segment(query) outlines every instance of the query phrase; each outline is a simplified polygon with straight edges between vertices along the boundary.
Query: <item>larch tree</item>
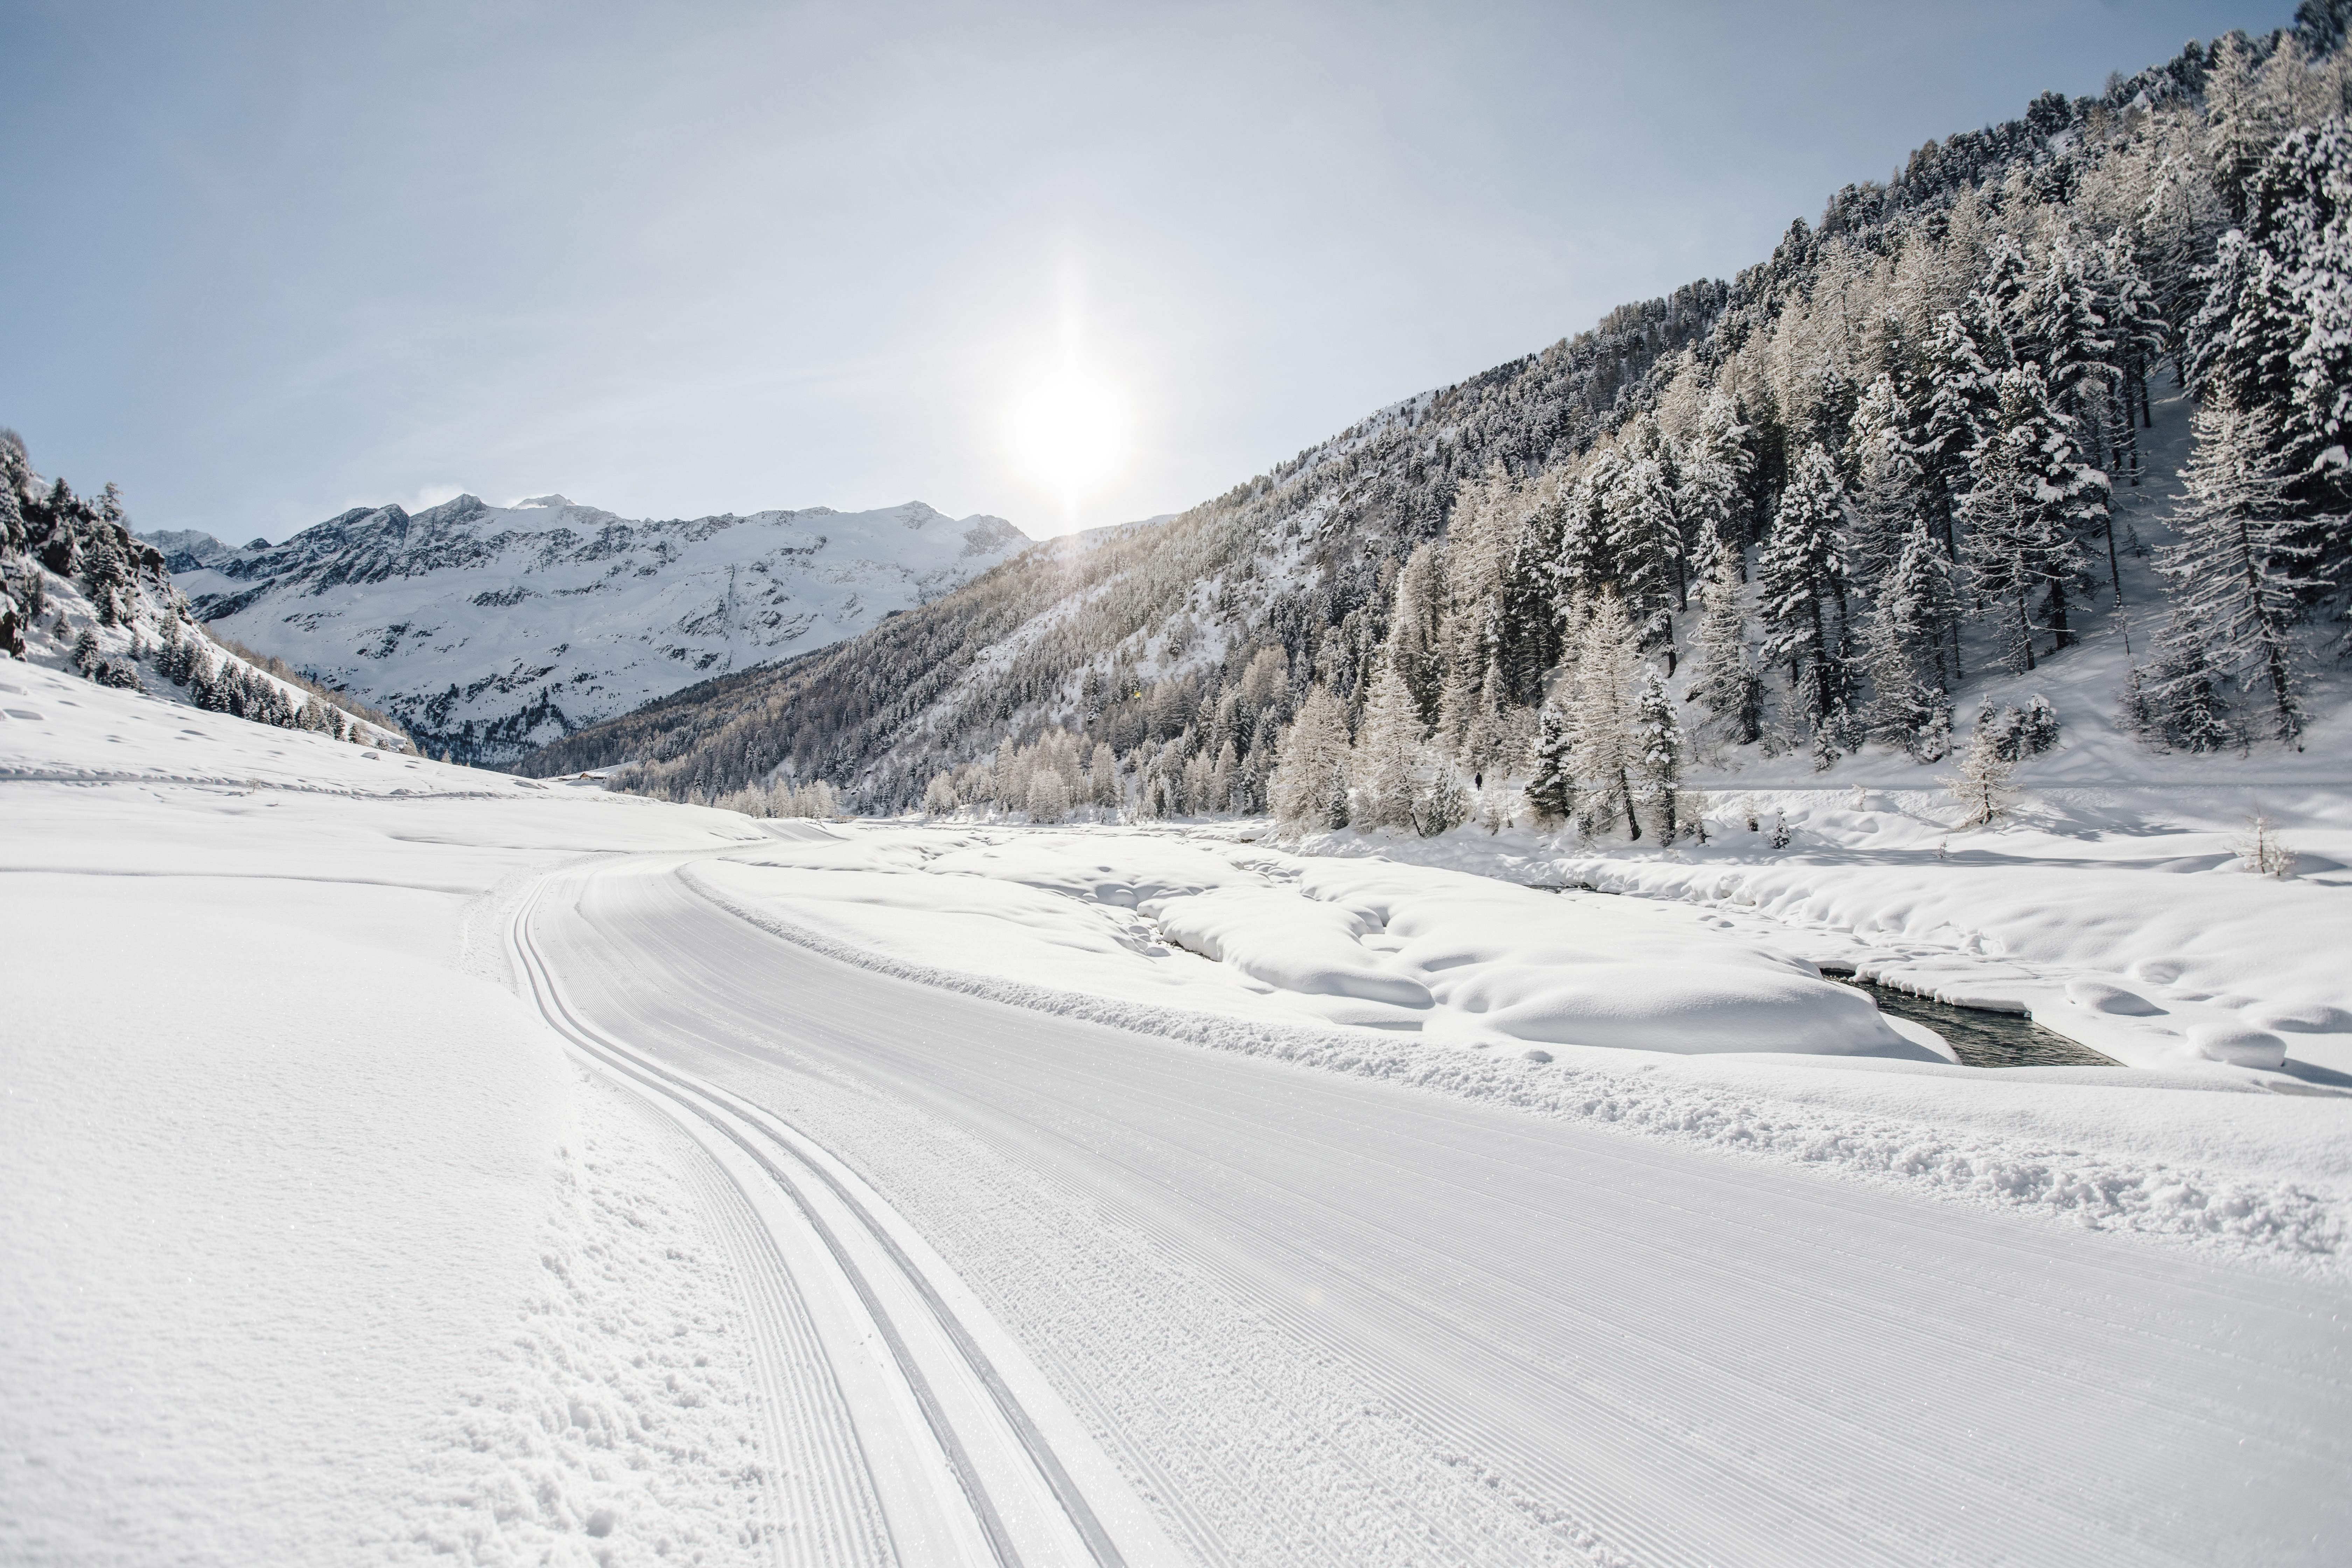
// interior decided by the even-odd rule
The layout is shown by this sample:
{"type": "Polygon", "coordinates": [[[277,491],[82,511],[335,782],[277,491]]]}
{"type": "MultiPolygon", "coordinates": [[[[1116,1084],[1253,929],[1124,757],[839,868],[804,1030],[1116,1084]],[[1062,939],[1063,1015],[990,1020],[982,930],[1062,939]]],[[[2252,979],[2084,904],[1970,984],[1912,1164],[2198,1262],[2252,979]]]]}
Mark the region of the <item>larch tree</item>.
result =
{"type": "Polygon", "coordinates": [[[1380,661],[1394,668],[1406,685],[1425,723],[1435,721],[1443,689],[1445,667],[1444,627],[1445,603],[1444,546],[1425,542],[1413,549],[1397,577],[1389,630],[1380,661]]]}
{"type": "Polygon", "coordinates": [[[1393,664],[1384,664],[1375,676],[1360,730],[1349,774],[1355,789],[1354,820],[1361,826],[1402,828],[1413,826],[1416,782],[1421,769],[1423,743],[1427,731],[1412,696],[1393,664]]]}
{"type": "Polygon", "coordinates": [[[1278,760],[1269,781],[1270,807],[1280,821],[1292,827],[1342,827],[1349,823],[1349,742],[1344,708],[1320,683],[1311,686],[1277,747],[1278,760]]]}
{"type": "Polygon", "coordinates": [[[1605,836],[1622,820],[1630,838],[1639,839],[1643,829],[1635,806],[1635,780],[1639,766],[1630,681],[1633,664],[1632,626],[1622,601],[1605,593],[1591,606],[1571,676],[1570,763],[1576,782],[1580,826],[1589,837],[1605,836]]]}

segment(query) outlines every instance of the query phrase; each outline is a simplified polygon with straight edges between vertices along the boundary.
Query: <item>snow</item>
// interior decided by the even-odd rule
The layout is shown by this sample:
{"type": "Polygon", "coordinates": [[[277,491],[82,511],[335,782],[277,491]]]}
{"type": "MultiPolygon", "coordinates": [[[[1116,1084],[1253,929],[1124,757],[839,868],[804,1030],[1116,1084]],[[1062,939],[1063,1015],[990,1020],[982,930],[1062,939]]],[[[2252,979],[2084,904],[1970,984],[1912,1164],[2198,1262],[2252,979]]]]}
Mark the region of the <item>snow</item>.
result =
{"type": "Polygon", "coordinates": [[[1041,986],[1066,986],[1148,1005],[1178,1005],[1276,1023],[1302,1019],[1422,1034],[1470,1047],[1559,1043],[1688,1052],[1766,1050],[1919,1057],[1922,1047],[1885,1024],[1860,992],[1822,981],[1809,966],[1753,942],[1582,904],[1488,879],[1393,865],[1308,860],[1255,847],[1231,849],[1119,831],[1028,832],[854,828],[828,843],[800,842],[696,869],[712,889],[893,958],[1041,986]]]}
{"type": "Polygon", "coordinates": [[[823,507],[684,521],[629,520],[551,494],[500,509],[467,495],[419,513],[360,509],[266,548],[191,547],[186,532],[142,535],[174,552],[176,584],[220,632],[335,684],[436,737],[457,737],[468,723],[495,761],[704,679],[826,647],[960,584],[1029,542],[1012,524],[987,515],[951,520],[919,502],[850,514],[823,507]]]}
{"type": "Polygon", "coordinates": [[[4,666],[0,735],[0,945],[9,978],[0,1038],[0,1560],[30,1563],[549,1560],[594,1531],[618,1562],[646,1561],[665,1540],[688,1560],[725,1556],[773,1523],[764,1497],[730,1267],[672,1132],[569,1066],[486,955],[478,923],[502,886],[582,851],[726,846],[748,836],[737,818],[576,790],[542,789],[110,689],[37,667],[4,666]]]}
{"type": "MultiPolygon", "coordinates": [[[[915,1265],[884,1297],[985,1347],[1064,1459],[1143,1562],[1234,1562],[2144,1560],[2148,1551],[2282,1561],[2343,1529],[2342,1315],[2352,1130],[2328,1070],[2297,1056],[2352,1015],[2282,922],[2320,921],[2332,871],[2284,884],[2213,868],[2238,802],[2224,792],[2143,835],[2045,815],[1933,851],[1926,804],[1786,790],[1796,840],[1776,856],[1727,820],[1719,858],[1604,856],[1523,836],[1267,843],[1258,824],[1144,828],[775,823],[435,763],[11,665],[0,668],[0,941],[10,981],[0,1039],[0,1559],[14,1562],[866,1560],[937,1468],[827,1258],[728,1142],[563,1050],[505,958],[517,911],[541,910],[545,973],[589,1027],[719,1097],[843,1184],[915,1265]],[[1842,954],[2079,1016],[2084,1030],[2179,1029],[2167,1056],[2130,1068],[1964,1069],[1813,968],[1842,954]],[[2074,876],[2088,937],[2045,930],[1986,889],[2074,876]],[[2221,896],[2225,952],[2200,950],[2143,890],[2154,878],[2221,896]],[[1972,921],[1967,943],[1893,919],[1927,894],[1885,878],[1974,870],[1989,880],[1921,914],[1972,921]],[[2284,1071],[2209,1059],[2252,1048],[2220,1024],[2291,1042],[2284,1071]],[[1609,878],[1654,897],[1545,890],[1609,878]]],[[[2338,852],[2328,796],[2284,828],[2315,863],[2338,852]]]]}
{"type": "Polygon", "coordinates": [[[2303,1083],[2352,1088],[2352,791],[2305,784],[2290,790],[2211,785],[2024,791],[2011,819],[1983,829],[1958,829],[1958,809],[1940,791],[1831,789],[1755,791],[1710,796],[1707,845],[1686,841],[1667,851],[1513,831],[1494,837],[1470,829],[1431,842],[1345,833],[1311,836],[1303,847],[1318,854],[1422,860],[1528,882],[1633,895],[1690,926],[1759,937],[1788,953],[1945,1002],[2021,1013],[2118,1061],[2153,1068],[2179,1058],[2190,1028],[2225,1023],[2284,1034],[2287,1070],[2303,1083]],[[2282,881],[2246,871],[2233,847],[2258,812],[2297,850],[2298,876],[2282,881]],[[1789,847],[1770,847],[1774,823],[1788,825],[1789,847]]]}

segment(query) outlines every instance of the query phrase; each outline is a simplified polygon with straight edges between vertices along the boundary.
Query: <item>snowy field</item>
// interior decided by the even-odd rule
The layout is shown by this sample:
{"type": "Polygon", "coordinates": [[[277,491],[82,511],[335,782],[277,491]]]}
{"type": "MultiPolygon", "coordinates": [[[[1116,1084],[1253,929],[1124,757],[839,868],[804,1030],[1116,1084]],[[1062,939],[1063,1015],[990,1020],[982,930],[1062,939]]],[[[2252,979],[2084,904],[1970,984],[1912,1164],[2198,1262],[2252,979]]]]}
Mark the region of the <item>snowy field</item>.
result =
{"type": "Polygon", "coordinates": [[[1665,858],[1579,856],[1529,837],[1274,844],[1248,823],[1146,829],[773,823],[467,770],[237,721],[17,664],[0,670],[0,847],[8,1004],[0,1024],[0,1561],[35,1563],[469,1562],[2083,1563],[2338,1561],[2352,1527],[2346,1256],[2352,1151],[2336,875],[2352,841],[2324,784],[2274,802],[2306,863],[2284,884],[2225,868],[2240,795],[2181,794],[2171,809],[2050,794],[2015,827],[1944,837],[1930,802],[1880,789],[1759,795],[1794,836],[1771,852],[1725,796],[1715,847],[1665,858]],[[2126,1066],[1978,1070],[1814,965],[2025,1008],[2126,1066]],[[2216,1059],[2225,1028],[2284,1042],[2277,1066],[2216,1059]]]}

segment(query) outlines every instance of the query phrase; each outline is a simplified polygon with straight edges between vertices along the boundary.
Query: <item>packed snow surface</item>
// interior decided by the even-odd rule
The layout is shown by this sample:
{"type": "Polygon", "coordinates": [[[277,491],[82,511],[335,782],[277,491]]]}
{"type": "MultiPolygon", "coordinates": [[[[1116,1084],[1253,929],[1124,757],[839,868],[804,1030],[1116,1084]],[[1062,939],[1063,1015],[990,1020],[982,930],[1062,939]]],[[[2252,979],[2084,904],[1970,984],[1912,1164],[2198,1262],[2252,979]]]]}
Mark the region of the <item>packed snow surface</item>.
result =
{"type": "MultiPolygon", "coordinates": [[[[1812,965],[1879,939],[1769,900],[1561,891],[1562,846],[1476,841],[1334,841],[1303,856],[1232,825],[1158,831],[774,823],[448,766],[12,666],[0,667],[0,1559],[9,1562],[987,1563],[983,1502],[1030,1562],[1107,1561],[1047,1507],[1075,1487],[1129,1563],[2331,1563],[2352,1528],[2345,1261],[2352,1098],[2309,1060],[1986,1072],[1959,1067],[1812,965]],[[1007,1403],[955,1369],[974,1345],[1007,1403]]],[[[2181,994],[2072,955],[2024,958],[1925,933],[1958,988],[2009,964],[2099,1027],[2192,1026],[2226,1058],[2258,1007],[2181,994]]],[[[1803,819],[1783,873],[1826,877],[1870,858],[1828,852],[1803,819]]],[[[1626,875],[1764,873],[1749,860],[1611,861],[1626,875]]]]}
{"type": "Polygon", "coordinates": [[[176,584],[215,629],[383,708],[441,747],[502,760],[706,679],[824,647],[966,582],[1029,542],[1009,521],[982,515],[953,520],[919,502],[859,513],[818,508],[668,521],[632,520],[551,495],[498,508],[466,495],[412,515],[399,508],[357,509],[278,542],[231,548],[184,531],[145,536],[168,551],[176,584]]]}

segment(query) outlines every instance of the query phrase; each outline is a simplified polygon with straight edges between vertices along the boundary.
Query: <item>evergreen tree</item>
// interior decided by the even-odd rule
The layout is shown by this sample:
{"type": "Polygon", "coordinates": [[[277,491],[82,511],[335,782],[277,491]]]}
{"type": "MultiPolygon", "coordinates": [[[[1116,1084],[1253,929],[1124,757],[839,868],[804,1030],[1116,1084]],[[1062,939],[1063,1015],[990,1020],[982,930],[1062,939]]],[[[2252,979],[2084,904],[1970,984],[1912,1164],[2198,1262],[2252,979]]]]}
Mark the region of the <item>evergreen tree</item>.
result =
{"type": "Polygon", "coordinates": [[[1679,832],[1679,784],[1685,741],[1663,675],[1653,668],[1645,678],[1633,714],[1635,794],[1640,808],[1649,816],[1661,845],[1672,846],[1679,832]]]}
{"type": "Polygon", "coordinates": [[[1105,808],[1116,808],[1120,803],[1121,795],[1117,760],[1108,743],[1098,741],[1094,748],[1087,773],[1087,798],[1089,804],[1105,808]]]}
{"type": "Polygon", "coordinates": [[[1747,489],[1756,462],[1749,446],[1750,429],[1738,419],[1736,404],[1721,390],[1710,394],[1701,412],[1696,435],[1680,456],[1675,509],[1695,542],[1691,570],[1702,584],[1713,574],[1715,552],[1731,552],[1738,582],[1746,582],[1745,547],[1750,539],[1747,521],[1747,489]]]}
{"type": "Polygon", "coordinates": [[[1763,707],[1763,681],[1748,640],[1739,578],[1728,555],[1720,559],[1702,587],[1703,613],[1696,637],[1699,669],[1689,689],[1689,697],[1724,725],[1735,744],[1752,744],[1760,735],[1763,707]]]}
{"type": "Polygon", "coordinates": [[[1970,458],[1996,422],[1999,402],[1997,379],[1962,315],[1947,311],[1938,321],[1927,350],[1928,379],[1933,389],[1911,449],[1948,557],[1958,560],[1957,524],[1961,500],[1971,487],[1970,458]]]}
{"type": "Polygon", "coordinates": [[[2090,434],[2092,415],[2115,374],[2116,342],[2099,305],[2096,287],[2074,248],[2063,239],[2053,245],[2045,268],[2021,305],[2031,320],[2045,386],[2054,405],[2074,421],[2077,434],[2090,434]]]}
{"type": "Polygon", "coordinates": [[[2000,375],[1999,424],[1972,457],[1970,489],[1961,506],[1968,531],[1965,554],[1972,587],[1984,597],[2003,627],[2004,661],[2015,671],[2034,668],[2033,635],[2046,625],[2060,649],[2074,642],[2068,617],[2068,594],[2084,579],[2085,565],[2079,536],[2107,517],[2106,476],[2081,461],[2063,419],[2051,405],[2038,370],[2028,363],[2000,375]]]}
{"type": "Polygon", "coordinates": [[[2245,187],[2244,226],[2222,236],[2208,279],[2207,300],[2189,329],[2189,374],[2209,400],[2227,399],[2240,408],[2273,415],[2271,458],[2286,480],[2285,502],[2315,555],[2315,581],[2334,581],[2352,553],[2352,458],[2346,456],[2352,423],[2352,128],[2340,117],[2289,135],[2261,163],[2245,187]]]}
{"type": "Polygon", "coordinates": [[[1398,575],[1390,627],[1381,661],[1395,669],[1405,684],[1425,725],[1436,720],[1443,689],[1445,665],[1444,564],[1440,546],[1425,543],[1415,548],[1398,575]]]}
{"type": "MultiPolygon", "coordinates": [[[[2119,416],[2111,442],[2119,472],[2126,472],[2133,487],[2141,480],[2137,430],[2153,426],[2147,381],[2168,344],[2168,330],[2145,269],[2126,236],[2119,234],[2110,240],[2101,255],[2099,271],[2101,308],[2112,331],[2116,347],[2119,416]]],[[[2116,577],[2120,604],[2119,571],[2116,577]]]]}
{"type": "Polygon", "coordinates": [[[2265,691],[2273,734],[2298,746],[2305,721],[2292,668],[2294,650],[2290,630],[2305,580],[2298,570],[2312,550],[2295,540],[2294,526],[2284,519],[2285,481],[2276,466],[2275,424],[2263,413],[2242,411],[2225,400],[2198,410],[2191,422],[2194,446],[2181,500],[2173,515],[2178,541],[2158,552],[2158,567],[2174,584],[2176,613],[2197,625],[2209,662],[2244,689],[2265,691]]]}
{"type": "Polygon", "coordinates": [[[2176,611],[2159,639],[2154,665],[2140,688],[2150,719],[2148,738],[2166,748],[2201,753],[2236,748],[2243,742],[2229,717],[2221,679],[2208,658],[2201,631],[2196,620],[2176,611]]]}
{"type": "Polygon", "coordinates": [[[1948,677],[1945,658],[1959,616],[1952,569],[1921,520],[1916,520],[1893,571],[1888,574],[1866,630],[1864,659],[1874,693],[1864,720],[1869,732],[1882,742],[1902,748],[1922,761],[1937,761],[1948,748],[1950,708],[1947,693],[1958,672],[1948,677]]]}
{"type": "MultiPolygon", "coordinates": [[[[1663,655],[1671,672],[1675,660],[1671,617],[1681,593],[1679,524],[1675,513],[1674,494],[1664,462],[1651,453],[1628,457],[1605,497],[1610,556],[1615,567],[1615,589],[1626,607],[1640,653],[1663,655]]],[[[1652,446],[1655,444],[1654,422],[1648,425],[1652,446]]]]}
{"type": "Polygon", "coordinates": [[[1559,543],[1551,572],[1555,613],[1566,621],[1576,606],[1591,596],[1612,589],[1618,578],[1610,502],[1624,466],[1622,455],[1613,447],[1603,447],[1592,456],[1567,492],[1560,512],[1559,543]]]}
{"type": "Polygon", "coordinates": [[[1577,795],[1572,757],[1573,730],[1562,702],[1557,698],[1545,702],[1539,716],[1534,770],[1524,795],[1540,821],[1568,821],[1576,816],[1577,795]]]}
{"type": "Polygon", "coordinates": [[[1833,463],[1818,442],[1803,450],[1782,496],[1759,569],[1766,632],[1764,657],[1769,661],[1787,660],[1791,687],[1816,727],[1844,701],[1848,682],[1843,646],[1844,567],[1840,545],[1844,523],[1844,498],[1833,463]]]}

